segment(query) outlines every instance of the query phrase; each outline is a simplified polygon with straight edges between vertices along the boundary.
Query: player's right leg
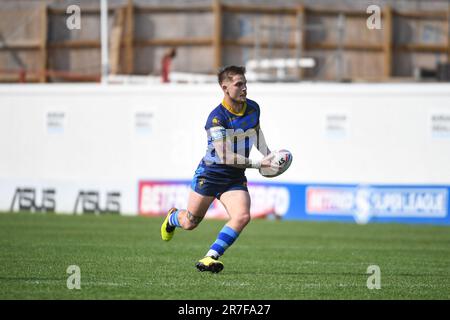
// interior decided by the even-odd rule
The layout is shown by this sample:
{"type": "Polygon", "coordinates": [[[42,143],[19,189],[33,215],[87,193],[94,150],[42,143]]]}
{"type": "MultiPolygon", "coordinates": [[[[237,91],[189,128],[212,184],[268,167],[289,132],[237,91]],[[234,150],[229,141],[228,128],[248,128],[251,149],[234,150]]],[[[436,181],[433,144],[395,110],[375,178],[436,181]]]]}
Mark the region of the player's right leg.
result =
{"type": "Polygon", "coordinates": [[[168,241],[171,240],[174,234],[176,227],[179,227],[186,230],[191,230],[195,228],[202,220],[215,197],[202,195],[198,193],[191,189],[189,196],[187,210],[179,210],[175,208],[170,209],[161,227],[161,236],[164,241],[168,241]]]}

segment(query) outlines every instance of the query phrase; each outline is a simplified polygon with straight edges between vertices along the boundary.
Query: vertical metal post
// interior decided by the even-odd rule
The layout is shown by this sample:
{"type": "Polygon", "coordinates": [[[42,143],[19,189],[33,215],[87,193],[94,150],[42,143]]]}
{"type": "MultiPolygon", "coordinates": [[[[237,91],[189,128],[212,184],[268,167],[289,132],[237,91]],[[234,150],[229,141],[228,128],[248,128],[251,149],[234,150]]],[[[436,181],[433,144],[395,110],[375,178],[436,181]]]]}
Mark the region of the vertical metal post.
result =
{"type": "Polygon", "coordinates": [[[134,9],[133,0],[128,0],[126,11],[126,28],[125,47],[125,74],[132,74],[134,70],[134,49],[133,45],[134,39],[134,9]]]}
{"type": "Polygon", "coordinates": [[[213,40],[214,60],[214,66],[217,71],[222,65],[222,5],[220,0],[214,0],[213,4],[214,22],[214,35],[213,40]]]}
{"type": "Polygon", "coordinates": [[[101,70],[102,68],[101,80],[102,84],[106,84],[108,80],[109,67],[108,54],[108,5],[107,0],[101,0],[101,70]]]}
{"type": "Polygon", "coordinates": [[[384,39],[383,44],[384,62],[383,79],[389,79],[391,75],[392,71],[392,41],[393,37],[392,30],[393,32],[392,15],[392,8],[388,5],[384,7],[383,17],[384,39]]]}
{"type": "Polygon", "coordinates": [[[299,62],[303,55],[304,40],[303,42],[304,36],[304,27],[305,23],[304,18],[304,7],[302,6],[297,9],[297,13],[296,18],[297,18],[296,39],[296,48],[295,57],[297,61],[296,64],[296,75],[298,80],[300,81],[303,77],[303,73],[300,66],[298,64],[298,60],[299,62]]]}
{"type": "Polygon", "coordinates": [[[450,63],[450,1],[448,5],[447,16],[447,63],[450,63]]]}
{"type": "Polygon", "coordinates": [[[258,68],[260,67],[260,29],[259,16],[255,18],[254,27],[254,34],[255,38],[254,43],[254,58],[257,62],[258,68]]]}
{"type": "Polygon", "coordinates": [[[290,42],[290,34],[291,30],[288,26],[284,26],[284,24],[282,24],[283,38],[283,44],[284,72],[284,78],[288,77],[287,76],[287,62],[286,62],[290,57],[290,49],[288,46],[288,45],[290,42]]]}
{"type": "Polygon", "coordinates": [[[344,68],[343,49],[343,45],[345,34],[345,18],[344,14],[340,13],[338,17],[337,25],[338,35],[338,43],[336,55],[336,80],[338,81],[342,81],[343,77],[344,68]]]}
{"type": "Polygon", "coordinates": [[[48,18],[47,5],[45,2],[41,4],[41,26],[40,49],[40,63],[41,61],[39,80],[41,82],[46,82],[47,80],[47,53],[48,55],[47,46],[47,42],[48,22],[48,18]]]}
{"type": "Polygon", "coordinates": [[[269,33],[268,34],[268,51],[267,55],[268,59],[273,59],[273,51],[274,33],[274,29],[271,25],[267,25],[267,29],[269,33]]]}

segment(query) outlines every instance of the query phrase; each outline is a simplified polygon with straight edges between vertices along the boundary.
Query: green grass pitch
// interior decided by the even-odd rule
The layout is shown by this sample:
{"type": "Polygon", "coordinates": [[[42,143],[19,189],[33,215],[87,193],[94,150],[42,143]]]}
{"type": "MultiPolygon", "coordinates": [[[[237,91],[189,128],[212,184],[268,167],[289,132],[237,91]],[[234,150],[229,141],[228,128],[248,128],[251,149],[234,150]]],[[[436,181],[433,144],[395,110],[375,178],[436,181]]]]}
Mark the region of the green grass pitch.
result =
{"type": "Polygon", "coordinates": [[[159,228],[163,218],[129,217],[107,215],[99,216],[72,216],[49,214],[1,213],[0,221],[0,299],[221,299],[291,299],[450,299],[450,227],[419,225],[381,224],[360,225],[340,223],[253,220],[235,243],[222,258],[225,268],[220,274],[199,273],[194,266],[196,261],[204,255],[225,221],[206,220],[194,231],[177,230],[174,239],[166,244],[160,240],[159,228]],[[75,264],[81,269],[81,290],[68,290],[67,285],[67,267],[75,264]],[[381,289],[368,290],[367,285],[367,268],[371,265],[379,265],[381,272],[381,289]]]}

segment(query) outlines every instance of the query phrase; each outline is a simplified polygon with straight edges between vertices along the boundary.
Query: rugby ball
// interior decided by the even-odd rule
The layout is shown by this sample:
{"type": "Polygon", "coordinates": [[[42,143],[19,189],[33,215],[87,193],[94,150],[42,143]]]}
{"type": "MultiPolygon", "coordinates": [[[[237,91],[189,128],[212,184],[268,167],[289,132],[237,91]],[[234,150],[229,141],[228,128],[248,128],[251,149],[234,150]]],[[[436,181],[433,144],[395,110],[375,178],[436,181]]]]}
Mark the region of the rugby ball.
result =
{"type": "Polygon", "coordinates": [[[288,150],[283,149],[277,150],[272,152],[273,157],[271,161],[271,166],[259,169],[260,174],[265,177],[275,177],[280,175],[286,171],[290,167],[293,158],[291,153],[288,150]]]}

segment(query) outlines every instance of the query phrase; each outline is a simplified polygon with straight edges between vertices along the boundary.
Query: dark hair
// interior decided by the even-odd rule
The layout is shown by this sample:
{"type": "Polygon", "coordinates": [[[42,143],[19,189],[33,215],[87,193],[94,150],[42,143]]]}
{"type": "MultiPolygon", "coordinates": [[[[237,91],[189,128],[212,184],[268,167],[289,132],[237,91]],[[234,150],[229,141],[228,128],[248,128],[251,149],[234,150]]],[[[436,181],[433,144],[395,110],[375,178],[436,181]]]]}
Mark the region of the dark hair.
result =
{"type": "Polygon", "coordinates": [[[226,78],[231,79],[232,76],[237,75],[245,75],[246,70],[244,66],[238,66],[230,65],[232,66],[227,66],[221,69],[218,74],[218,80],[219,84],[223,84],[222,83],[226,78]]]}
{"type": "Polygon", "coordinates": [[[166,55],[172,57],[170,58],[174,58],[175,57],[177,52],[176,48],[172,47],[174,48],[171,48],[167,51],[166,55]]]}

